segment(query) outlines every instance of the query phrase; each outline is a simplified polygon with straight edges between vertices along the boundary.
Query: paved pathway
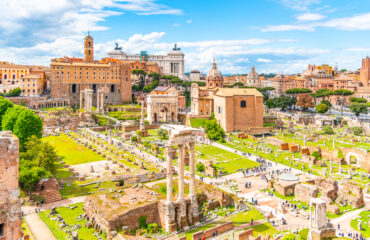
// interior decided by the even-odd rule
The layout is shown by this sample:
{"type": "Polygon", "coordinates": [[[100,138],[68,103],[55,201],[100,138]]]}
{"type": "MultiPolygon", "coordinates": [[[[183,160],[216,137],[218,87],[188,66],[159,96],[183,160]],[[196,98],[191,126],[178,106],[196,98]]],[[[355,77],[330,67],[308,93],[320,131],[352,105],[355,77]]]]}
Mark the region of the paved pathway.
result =
{"type": "MultiPolygon", "coordinates": [[[[66,199],[54,202],[44,204],[40,207],[41,209],[41,211],[49,210],[53,208],[54,207],[58,207],[65,206],[77,203],[84,202],[85,198],[85,196],[80,196],[82,197],[78,197],[66,199]]],[[[33,215],[35,212],[35,208],[36,210],[37,206],[22,206],[22,211],[24,215],[25,216],[29,215],[33,215]]]]}
{"type": "Polygon", "coordinates": [[[30,229],[30,230],[35,238],[35,240],[56,240],[56,239],[49,229],[45,224],[40,218],[38,215],[39,214],[31,214],[26,216],[25,215],[25,220],[27,223],[30,229]]]}

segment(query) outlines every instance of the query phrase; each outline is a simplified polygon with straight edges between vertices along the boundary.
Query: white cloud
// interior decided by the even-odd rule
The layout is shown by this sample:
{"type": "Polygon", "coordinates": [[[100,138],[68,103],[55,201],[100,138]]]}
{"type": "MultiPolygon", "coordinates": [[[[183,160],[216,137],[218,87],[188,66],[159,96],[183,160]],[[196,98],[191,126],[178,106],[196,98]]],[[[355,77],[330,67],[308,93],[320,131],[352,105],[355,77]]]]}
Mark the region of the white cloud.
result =
{"type": "Polygon", "coordinates": [[[172,25],[173,27],[177,27],[182,26],[178,23],[173,23],[172,25]]]}
{"type": "Polygon", "coordinates": [[[259,58],[257,58],[257,62],[266,63],[270,63],[273,61],[271,59],[259,58]]]}
{"type": "Polygon", "coordinates": [[[314,31],[315,29],[316,28],[312,25],[310,24],[308,25],[269,25],[261,29],[262,32],[282,31],[303,30],[301,31],[314,31]]]}
{"type": "Polygon", "coordinates": [[[190,19],[185,22],[189,24],[192,23],[192,19],[190,19]]]}
{"type": "MultiPolygon", "coordinates": [[[[370,13],[364,13],[366,14],[357,15],[352,17],[336,18],[327,21],[321,22],[317,22],[304,24],[278,25],[269,25],[261,29],[262,32],[281,31],[303,30],[304,31],[314,31],[318,27],[334,28],[334,29],[350,31],[370,30],[370,13]]],[[[305,18],[309,20],[309,17],[305,18]]]]}
{"type": "Polygon", "coordinates": [[[305,13],[303,14],[298,16],[297,19],[299,21],[317,21],[325,18],[326,16],[320,14],[314,13],[305,13]]]}
{"type": "Polygon", "coordinates": [[[365,13],[367,14],[356,15],[358,16],[340,18],[334,19],[328,21],[321,25],[324,27],[334,28],[342,30],[351,30],[349,31],[358,30],[370,30],[370,13],[365,13]]]}
{"type": "Polygon", "coordinates": [[[320,0],[278,0],[279,3],[286,7],[290,8],[294,10],[301,11],[307,11],[311,5],[317,4],[320,3],[320,0]]]}

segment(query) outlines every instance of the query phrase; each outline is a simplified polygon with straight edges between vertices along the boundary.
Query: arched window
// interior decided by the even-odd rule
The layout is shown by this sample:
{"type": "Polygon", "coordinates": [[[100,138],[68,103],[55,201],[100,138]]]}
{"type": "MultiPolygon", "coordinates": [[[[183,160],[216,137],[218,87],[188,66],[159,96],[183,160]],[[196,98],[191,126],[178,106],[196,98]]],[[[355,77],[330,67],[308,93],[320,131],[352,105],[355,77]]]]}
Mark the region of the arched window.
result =
{"type": "Polygon", "coordinates": [[[88,42],[88,47],[91,47],[91,42],[88,42]]]}
{"type": "Polygon", "coordinates": [[[244,108],[246,107],[246,101],[244,100],[242,100],[240,104],[241,107],[244,108]]]}
{"type": "Polygon", "coordinates": [[[72,87],[72,93],[76,93],[76,84],[73,84],[72,87]]]}

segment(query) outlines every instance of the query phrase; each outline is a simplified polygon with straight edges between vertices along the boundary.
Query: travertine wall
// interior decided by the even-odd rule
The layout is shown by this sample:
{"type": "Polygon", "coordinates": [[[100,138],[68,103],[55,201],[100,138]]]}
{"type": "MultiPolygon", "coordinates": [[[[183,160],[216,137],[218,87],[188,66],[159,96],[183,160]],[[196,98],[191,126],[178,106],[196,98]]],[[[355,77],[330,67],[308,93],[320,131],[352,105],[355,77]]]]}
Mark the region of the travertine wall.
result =
{"type": "Polygon", "coordinates": [[[0,211],[0,224],[3,224],[3,235],[0,235],[0,240],[18,240],[22,239],[21,220],[21,208],[19,196],[18,184],[19,152],[19,139],[12,135],[12,132],[4,131],[0,133],[0,211]]]}

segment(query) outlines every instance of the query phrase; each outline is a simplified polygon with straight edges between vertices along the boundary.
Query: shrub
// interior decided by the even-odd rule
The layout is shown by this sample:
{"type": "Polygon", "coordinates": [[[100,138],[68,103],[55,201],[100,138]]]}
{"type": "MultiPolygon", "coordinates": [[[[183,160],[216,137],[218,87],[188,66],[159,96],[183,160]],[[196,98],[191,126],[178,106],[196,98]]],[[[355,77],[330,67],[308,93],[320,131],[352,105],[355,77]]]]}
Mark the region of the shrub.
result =
{"type": "Polygon", "coordinates": [[[140,216],[139,219],[139,228],[147,228],[146,217],[147,216],[140,216]]]}
{"type": "Polygon", "coordinates": [[[137,142],[138,139],[137,136],[133,136],[132,138],[131,136],[131,141],[133,142],[137,142]]]}
{"type": "Polygon", "coordinates": [[[363,132],[362,128],[357,126],[355,126],[351,128],[352,133],[357,136],[361,135],[363,132]]]}
{"type": "Polygon", "coordinates": [[[323,103],[316,105],[315,108],[318,113],[326,113],[328,111],[329,107],[325,104],[321,104],[323,103]]]}
{"type": "Polygon", "coordinates": [[[157,133],[160,138],[163,139],[168,139],[168,131],[165,129],[160,128],[157,133]]]}
{"type": "Polygon", "coordinates": [[[321,159],[321,157],[319,153],[317,152],[319,151],[315,151],[312,153],[312,157],[313,156],[317,159],[321,159]]]}
{"type": "Polygon", "coordinates": [[[334,134],[333,128],[329,125],[326,125],[322,127],[323,132],[326,134],[334,134]]]}
{"type": "Polygon", "coordinates": [[[198,172],[205,172],[205,165],[202,163],[197,163],[196,168],[198,172]]]}

